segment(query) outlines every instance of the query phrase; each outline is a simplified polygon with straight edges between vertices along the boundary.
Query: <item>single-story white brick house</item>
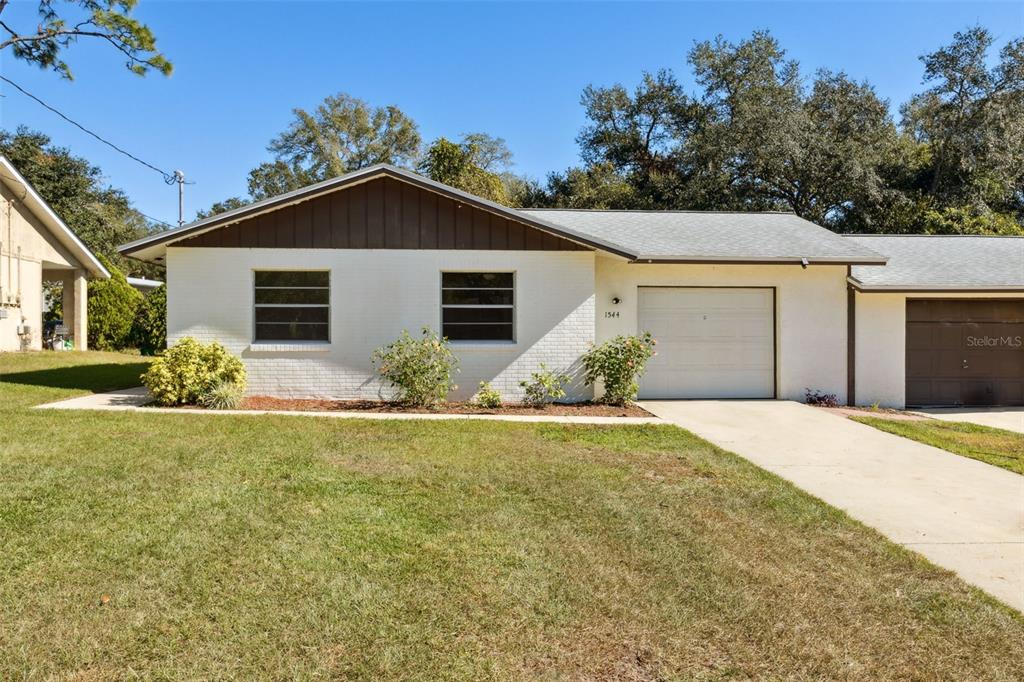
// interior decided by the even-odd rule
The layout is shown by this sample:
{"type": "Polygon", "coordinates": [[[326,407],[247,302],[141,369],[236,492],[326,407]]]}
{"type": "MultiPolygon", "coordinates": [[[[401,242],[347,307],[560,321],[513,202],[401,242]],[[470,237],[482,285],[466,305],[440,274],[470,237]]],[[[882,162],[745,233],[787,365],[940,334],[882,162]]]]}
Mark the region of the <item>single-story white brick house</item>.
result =
{"type": "MultiPolygon", "coordinates": [[[[651,331],[660,343],[640,386],[643,398],[778,398],[802,400],[808,387],[860,404],[1024,404],[1024,238],[843,237],[791,214],[652,211],[523,210],[508,208],[394,167],[378,165],[123,245],[121,253],[167,266],[169,344],[185,336],[223,343],[247,364],[250,393],[300,397],[374,398],[381,392],[370,361],[372,351],[406,331],[428,326],[450,338],[462,364],[457,398],[468,398],[483,379],[509,399],[522,395],[519,383],[541,364],[575,373],[588,345],[623,334],[651,331]]],[[[576,381],[571,398],[588,399],[591,390],[576,381]]]]}

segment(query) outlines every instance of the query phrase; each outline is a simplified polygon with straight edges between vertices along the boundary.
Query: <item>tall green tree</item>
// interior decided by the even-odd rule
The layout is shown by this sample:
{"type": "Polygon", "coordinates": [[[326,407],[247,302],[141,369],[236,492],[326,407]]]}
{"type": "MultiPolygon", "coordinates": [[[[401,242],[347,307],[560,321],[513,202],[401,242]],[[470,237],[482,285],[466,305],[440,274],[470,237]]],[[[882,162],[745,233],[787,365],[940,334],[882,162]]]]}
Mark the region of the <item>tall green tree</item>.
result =
{"type": "Polygon", "coordinates": [[[138,0],[38,0],[38,21],[26,26],[16,26],[5,12],[10,6],[9,0],[0,0],[0,52],[7,50],[14,57],[56,72],[65,79],[72,79],[72,70],[63,57],[64,50],[77,41],[84,38],[109,45],[126,58],[126,67],[135,74],[144,75],[153,69],[166,76],[172,73],[172,63],[157,50],[155,38],[150,28],[130,15],[138,0]]]}
{"type": "Polygon", "coordinates": [[[701,114],[701,108],[685,94],[671,72],[662,70],[654,74],[644,73],[640,83],[632,93],[620,84],[605,88],[588,86],[580,98],[589,122],[577,137],[583,160],[591,170],[569,170],[563,176],[555,175],[550,178],[551,189],[570,203],[587,203],[588,200],[567,200],[565,192],[575,185],[593,199],[595,190],[606,197],[598,203],[622,201],[625,196],[613,189],[617,199],[611,199],[604,191],[621,183],[609,173],[610,169],[631,186],[630,199],[638,207],[670,207],[687,202],[684,191],[692,173],[687,160],[687,147],[701,114]]]}
{"type": "Polygon", "coordinates": [[[924,65],[924,82],[932,86],[902,106],[902,128],[917,147],[904,165],[893,173],[893,182],[907,194],[909,201],[923,207],[916,228],[929,231],[1005,232],[1013,223],[1024,224],[1024,37],[1011,40],[1000,51],[995,64],[989,67],[994,36],[981,26],[956,33],[951,43],[921,58],[924,65]]]}
{"type": "Polygon", "coordinates": [[[877,169],[895,146],[897,132],[885,101],[879,98],[869,84],[852,82],[845,74],[819,71],[808,89],[796,62],[788,59],[776,39],[761,31],[735,45],[721,39],[697,45],[689,56],[708,111],[699,131],[693,138],[692,152],[697,168],[725,181],[732,205],[784,209],[823,224],[838,225],[857,218],[858,212],[882,198],[884,182],[877,169]]]}
{"type": "Polygon", "coordinates": [[[116,250],[117,246],[141,237],[157,228],[133,207],[124,192],[105,183],[101,169],[83,158],[75,156],[66,148],[53,145],[45,134],[20,126],[15,132],[0,130],[0,151],[36,189],[42,197],[87,246],[127,274],[159,277],[162,271],[159,267],[124,258],[116,250]]]}
{"type": "Polygon", "coordinates": [[[214,202],[209,209],[196,211],[196,220],[199,220],[232,210],[243,207],[251,203],[249,200],[239,197],[231,197],[221,201],[214,202]]]}
{"type": "Polygon", "coordinates": [[[503,140],[478,133],[465,135],[463,140],[457,143],[442,137],[431,143],[418,167],[419,171],[434,180],[508,206],[511,200],[506,184],[498,170],[509,167],[512,157],[503,140]]]}
{"type": "Polygon", "coordinates": [[[620,85],[585,89],[582,100],[589,122],[578,138],[587,170],[549,180],[549,190],[562,204],[631,204],[636,208],[740,209],[785,209],[816,221],[835,225],[857,219],[862,207],[881,200],[885,187],[877,168],[890,155],[898,134],[886,105],[868,84],[853,82],[843,73],[819,72],[809,87],[796,64],[771,35],[761,31],[735,45],[721,38],[697,44],[688,55],[700,92],[688,96],[668,70],[645,75],[632,94],[620,85]],[[568,198],[574,186],[583,193],[584,199],[568,198]],[[633,189],[628,194],[621,191],[622,181],[633,189]]]}
{"type": "Polygon", "coordinates": [[[275,157],[274,161],[262,164],[249,173],[249,191],[254,199],[265,198],[379,163],[387,163],[399,166],[410,166],[419,156],[421,140],[416,123],[395,106],[375,107],[364,101],[344,93],[326,97],[312,113],[301,108],[293,109],[294,119],[287,129],[269,143],[267,148],[275,157]]]}
{"type": "Polygon", "coordinates": [[[562,173],[550,173],[547,179],[547,191],[541,196],[534,196],[531,205],[538,207],[572,208],[577,209],[630,209],[649,204],[638,199],[633,185],[607,161],[583,168],[571,168],[562,173]]]}

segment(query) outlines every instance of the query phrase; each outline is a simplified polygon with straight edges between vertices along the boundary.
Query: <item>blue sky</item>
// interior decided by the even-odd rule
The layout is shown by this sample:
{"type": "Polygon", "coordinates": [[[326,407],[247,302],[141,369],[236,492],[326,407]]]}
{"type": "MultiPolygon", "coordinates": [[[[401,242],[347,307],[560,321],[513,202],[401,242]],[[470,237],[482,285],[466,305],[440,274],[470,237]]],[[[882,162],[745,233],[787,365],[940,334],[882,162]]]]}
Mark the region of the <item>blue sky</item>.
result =
{"type": "MultiPolygon", "coordinates": [[[[72,83],[4,56],[0,68],[5,76],[135,154],[166,170],[181,168],[194,183],[186,189],[186,218],[217,200],[245,193],[247,170],[269,158],[264,146],[289,123],[293,106],[312,108],[325,96],[342,90],[377,105],[395,104],[416,120],[425,140],[478,131],[504,137],[515,154],[516,170],[538,178],[579,161],[575,136],[585,121],[578,97],[587,84],[636,83],[642,71],[669,67],[692,89],[685,56],[694,43],[721,34],[735,42],[762,28],[769,29],[808,74],[824,66],[871,82],[894,108],[922,87],[920,55],[948,42],[955,31],[979,23],[995,32],[999,44],[1024,33],[1024,3],[768,3],[482,3],[202,2],[142,0],[136,14],[153,28],[163,52],[175,63],[174,76],[137,78],[126,71],[114,50],[82,42],[67,53],[76,78],[72,83]]],[[[102,167],[110,184],[125,189],[140,210],[161,220],[176,221],[177,193],[154,173],[106,148],[3,84],[0,102],[0,125],[9,129],[25,123],[102,167]]],[[[5,13],[5,19],[31,16],[37,3],[21,1],[5,13]]]]}

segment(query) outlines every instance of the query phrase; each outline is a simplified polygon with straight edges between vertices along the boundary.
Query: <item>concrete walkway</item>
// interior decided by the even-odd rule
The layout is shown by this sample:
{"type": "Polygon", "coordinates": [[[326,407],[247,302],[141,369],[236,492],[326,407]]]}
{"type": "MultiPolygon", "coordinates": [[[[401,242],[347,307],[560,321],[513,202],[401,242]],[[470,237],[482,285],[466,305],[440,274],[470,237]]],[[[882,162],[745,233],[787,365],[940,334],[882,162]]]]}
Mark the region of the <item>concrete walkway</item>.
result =
{"type": "Polygon", "coordinates": [[[888,538],[917,552],[1016,608],[1024,612],[1024,476],[890,434],[819,409],[784,401],[641,401],[643,408],[767,469],[885,534],[888,538]]]}
{"type": "Polygon", "coordinates": [[[223,415],[259,415],[304,416],[350,419],[393,420],[480,420],[534,423],[591,424],[616,425],[663,424],[662,420],[656,417],[620,417],[586,416],[455,414],[437,413],[397,413],[358,411],[348,412],[314,411],[254,410],[211,410],[196,408],[176,408],[142,407],[153,400],[143,386],[111,392],[89,395],[37,406],[36,409],[119,411],[137,411],[147,413],[198,414],[210,416],[223,415]]]}
{"type": "Polygon", "coordinates": [[[934,408],[913,410],[914,412],[942,420],[957,422],[967,422],[981,425],[1024,433],[1024,407],[1005,407],[1001,408],[934,408]]]}

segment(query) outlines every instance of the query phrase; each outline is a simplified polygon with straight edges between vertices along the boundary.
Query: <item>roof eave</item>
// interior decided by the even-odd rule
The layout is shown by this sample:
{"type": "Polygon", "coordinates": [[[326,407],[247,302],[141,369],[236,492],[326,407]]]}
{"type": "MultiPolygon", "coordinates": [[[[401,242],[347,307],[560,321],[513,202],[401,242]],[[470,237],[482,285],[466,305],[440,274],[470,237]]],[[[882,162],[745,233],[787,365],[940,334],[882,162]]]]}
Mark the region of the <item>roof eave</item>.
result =
{"type": "Polygon", "coordinates": [[[858,291],[866,293],[1011,293],[1024,292],[1024,284],[1000,285],[911,285],[902,284],[882,285],[867,284],[853,277],[848,277],[846,281],[858,291]]]}
{"type": "Polygon", "coordinates": [[[18,184],[24,192],[23,200],[37,217],[72,254],[79,261],[81,265],[93,275],[103,279],[109,279],[111,274],[91,251],[63,221],[33,187],[5,156],[0,155],[0,166],[12,174],[7,179],[18,184]]]}
{"type": "Polygon", "coordinates": [[[639,255],[633,262],[644,264],[703,264],[796,265],[810,265],[884,265],[888,262],[888,258],[882,257],[795,257],[791,256],[783,257],[768,257],[748,256],[744,257],[728,256],[702,256],[692,255],[670,256],[639,255]]]}

